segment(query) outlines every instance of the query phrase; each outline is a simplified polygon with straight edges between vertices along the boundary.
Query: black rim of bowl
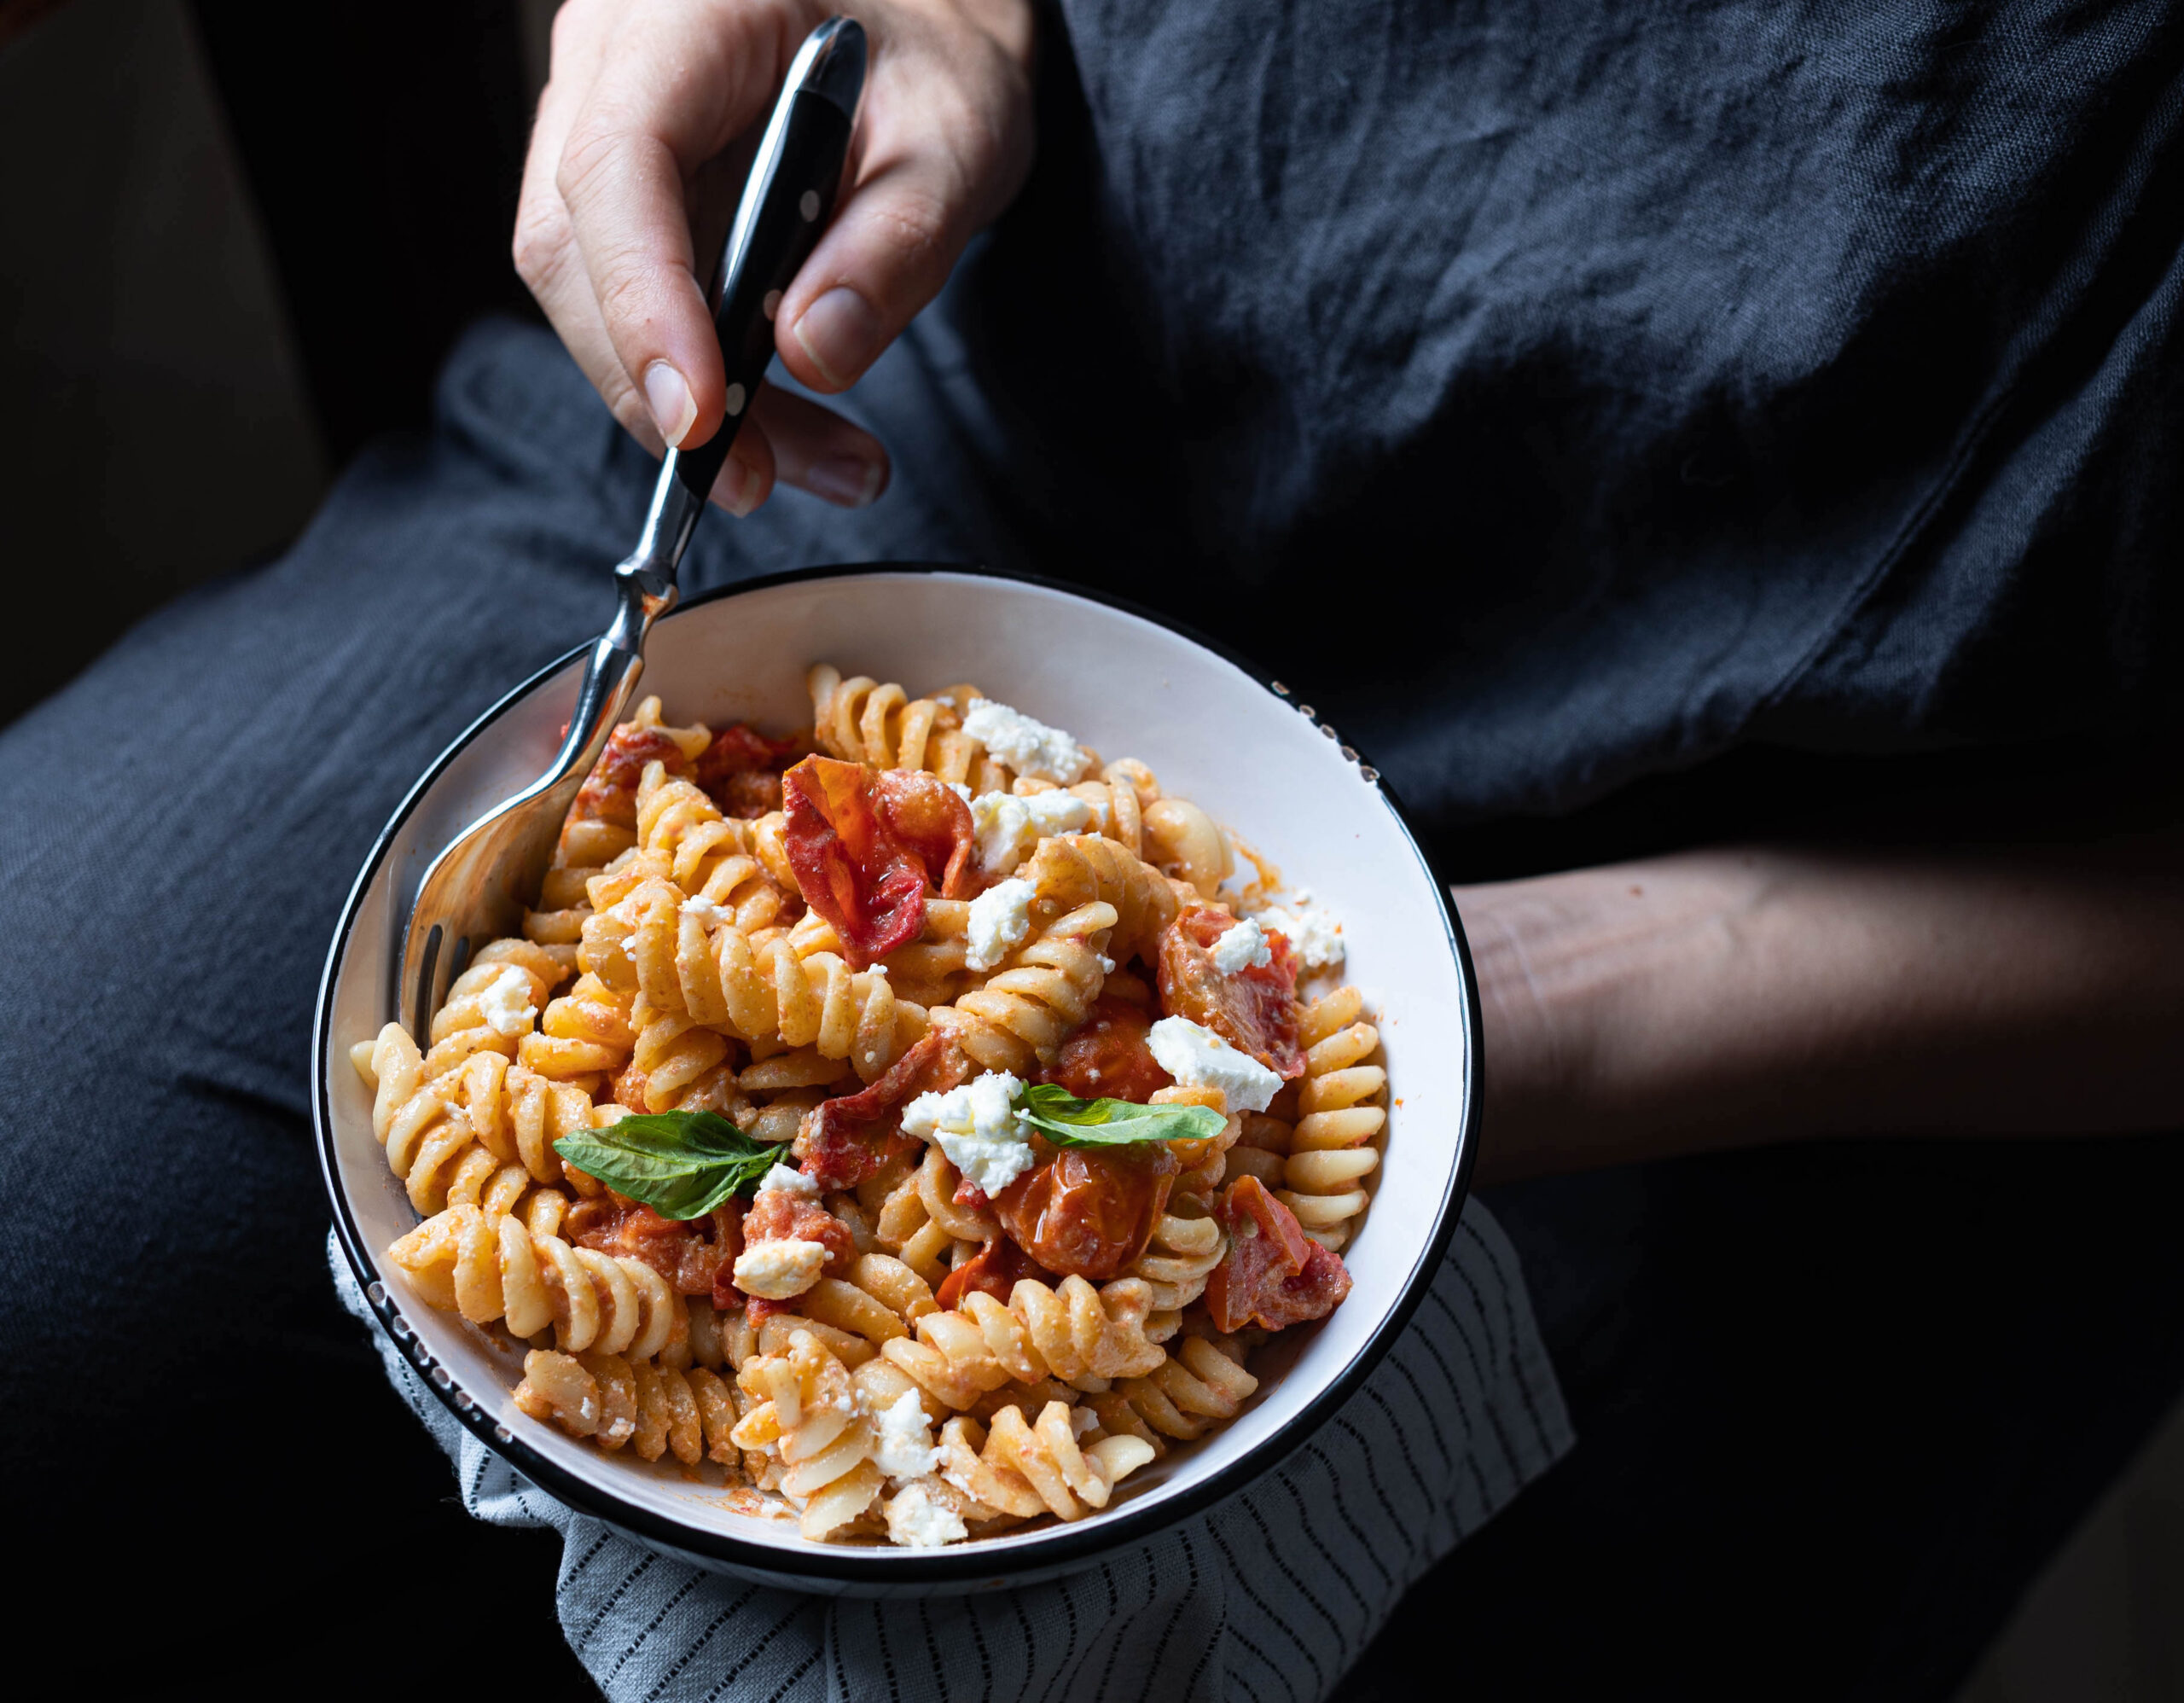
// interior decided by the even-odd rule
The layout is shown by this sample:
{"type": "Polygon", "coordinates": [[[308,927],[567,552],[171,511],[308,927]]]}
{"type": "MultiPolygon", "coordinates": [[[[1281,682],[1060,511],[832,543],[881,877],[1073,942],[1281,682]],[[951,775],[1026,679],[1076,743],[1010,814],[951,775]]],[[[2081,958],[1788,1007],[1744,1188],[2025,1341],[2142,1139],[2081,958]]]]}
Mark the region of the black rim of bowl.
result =
{"type": "Polygon", "coordinates": [[[1476,1154],[1481,1095],[1480,1012],[1472,958],[1449,885],[1393,788],[1355,747],[1341,741],[1287,685],[1219,641],[1132,602],[1037,575],[948,562],[874,562],[820,566],[737,581],[682,602],[665,620],[705,604],[790,584],[853,577],[947,573],[1009,580],[1101,604],[1159,625],[1223,658],[1321,729],[1380,795],[1438,895],[1446,942],[1460,964],[1468,1067],[1458,1156],[1435,1223],[1390,1311],[1349,1364],[1275,1434],[1219,1470],[1153,1505],[1122,1504],[1095,1518],[1027,1534],[1035,1541],[1004,1551],[985,1543],[918,1550],[811,1543],[776,1549],[672,1520],[626,1502],[567,1471],[497,1421],[484,1403],[461,1389],[410,1327],[375,1271],[340,1180],[329,1095],[332,1007],[337,975],[361,904],[399,831],[451,762],[516,703],[589,650],[590,640],[555,659],[504,695],[452,741],[413,787],[379,836],[344,906],[322,975],[314,1024],[312,1104],[322,1171],[342,1249],[376,1319],[431,1392],[468,1431],[525,1477],[568,1505],[662,1549],[777,1576],[875,1586],[985,1582],[1016,1572],[1064,1573],[1176,1526],[1236,1492],[1299,1450],[1362,1385],[1414,1314],[1455,1234],[1476,1154]]]}

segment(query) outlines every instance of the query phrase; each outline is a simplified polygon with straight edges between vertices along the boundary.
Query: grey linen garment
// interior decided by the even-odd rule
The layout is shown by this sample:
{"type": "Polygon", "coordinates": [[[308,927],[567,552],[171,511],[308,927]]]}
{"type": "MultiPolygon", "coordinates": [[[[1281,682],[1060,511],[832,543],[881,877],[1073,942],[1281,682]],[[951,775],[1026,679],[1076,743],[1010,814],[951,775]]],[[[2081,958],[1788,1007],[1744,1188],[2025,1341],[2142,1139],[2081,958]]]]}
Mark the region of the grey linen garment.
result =
{"type": "MultiPolygon", "coordinates": [[[[1310,1702],[1328,1694],[1414,1580],[1500,1509],[1571,1446],[1571,1428],[1507,1239],[1474,1200],[1414,1321],[1357,1394],[1273,1471],[1212,1510],[1075,1575],[1005,1593],[892,1601],[808,1595],[752,1584],[678,1562],[554,1500],[457,1426],[384,1332],[373,1331],[391,1380],[455,1463],[466,1508],[496,1525],[550,1526],[563,1536],[556,1609],[568,1642],[613,1703],[965,1703],[972,1698],[1060,1703],[1310,1702]]],[[[369,1311],[332,1238],[328,1253],[345,1305],[362,1320],[369,1311]]]]}

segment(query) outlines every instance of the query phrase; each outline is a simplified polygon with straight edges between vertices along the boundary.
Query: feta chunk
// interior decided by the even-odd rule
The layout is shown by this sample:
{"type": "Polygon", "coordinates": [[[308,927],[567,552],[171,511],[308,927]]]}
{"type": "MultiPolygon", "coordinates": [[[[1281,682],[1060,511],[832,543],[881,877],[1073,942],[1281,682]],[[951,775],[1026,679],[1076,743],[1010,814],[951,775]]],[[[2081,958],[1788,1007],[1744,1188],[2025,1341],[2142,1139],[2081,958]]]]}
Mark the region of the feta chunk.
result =
{"type": "Polygon", "coordinates": [[[1013,877],[988,890],[970,903],[967,915],[967,967],[974,971],[990,971],[1024,941],[1031,929],[1031,907],[1036,891],[1031,881],[1013,877]]]}
{"type": "Polygon", "coordinates": [[[478,1009],[488,1026],[503,1037],[526,1034],[537,1011],[531,1000],[531,983],[529,975],[514,965],[506,966],[477,997],[478,1009]]]}
{"type": "Polygon", "coordinates": [[[979,741],[988,753],[1018,773],[1066,785],[1082,780],[1091,766],[1092,758],[1068,734],[1043,724],[1004,704],[975,697],[963,719],[963,731],[979,741]]]}
{"type": "Polygon", "coordinates": [[[1257,919],[1246,916],[1219,937],[1211,953],[1215,965],[1223,974],[1233,975],[1246,968],[1266,965],[1271,961],[1271,949],[1257,919]]]}
{"type": "Polygon", "coordinates": [[[1287,936],[1301,967],[1310,971],[1340,965],[1345,954],[1339,921],[1322,908],[1300,909],[1310,898],[1309,892],[1298,891],[1289,907],[1272,905],[1258,913],[1258,922],[1287,936]]]}
{"type": "Polygon", "coordinates": [[[1056,791],[1024,796],[1000,792],[985,793],[971,800],[979,864],[990,874],[1007,875],[1035,851],[1039,840],[1052,834],[1080,831],[1092,822],[1095,816],[1089,803],[1071,793],[1056,791]]]}
{"type": "Polygon", "coordinates": [[[907,1486],[884,1505],[891,1542],[904,1547],[938,1547],[967,1537],[967,1528],[959,1513],[933,1500],[926,1486],[915,1483],[907,1486]]]}
{"type": "Polygon", "coordinates": [[[907,1390],[890,1406],[879,1410],[874,1414],[876,1442],[872,1459],[889,1478],[914,1479],[932,1473],[938,1458],[938,1449],[934,1445],[927,1417],[916,1393],[907,1390]]]}
{"type": "Polygon", "coordinates": [[[752,1243],[735,1261],[732,1272],[735,1286],[746,1294],[770,1300],[784,1300],[803,1293],[818,1282],[829,1252],[824,1244],[797,1239],[774,1239],[752,1243]]]}
{"type": "Polygon", "coordinates": [[[735,921],[735,913],[733,910],[701,898],[685,898],[680,908],[680,915],[696,917],[707,928],[735,921]]]}
{"type": "Polygon", "coordinates": [[[1283,1084],[1281,1076],[1207,1028],[1183,1018],[1165,1017],[1152,1026],[1146,1042],[1156,1061],[1181,1085],[1213,1088],[1223,1093],[1228,1113],[1263,1112],[1283,1084]]]}
{"type": "Polygon", "coordinates": [[[815,1201],[819,1198],[819,1189],[813,1179],[790,1167],[775,1163],[760,1183],[757,1193],[761,1195],[770,1190],[790,1194],[815,1201]]]}
{"type": "Polygon", "coordinates": [[[990,1072],[945,1093],[926,1093],[911,1101],[903,1113],[902,1129],[907,1133],[936,1142],[959,1173],[991,1197],[1036,1163],[1027,1129],[1016,1116],[1012,1101],[1024,1084],[1011,1073],[990,1072]]]}

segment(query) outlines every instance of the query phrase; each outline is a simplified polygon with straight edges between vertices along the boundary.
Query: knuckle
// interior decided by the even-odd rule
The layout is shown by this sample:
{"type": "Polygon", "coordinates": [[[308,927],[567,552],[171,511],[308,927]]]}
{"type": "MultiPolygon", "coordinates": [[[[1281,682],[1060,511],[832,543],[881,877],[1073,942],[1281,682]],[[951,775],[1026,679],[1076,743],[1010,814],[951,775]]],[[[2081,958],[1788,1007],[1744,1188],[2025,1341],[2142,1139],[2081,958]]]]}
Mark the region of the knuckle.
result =
{"type": "Polygon", "coordinates": [[[618,155],[629,142],[626,128],[613,117],[594,110],[582,113],[565,138],[555,169],[555,184],[565,201],[574,206],[613,169],[618,155]]]}
{"type": "Polygon", "coordinates": [[[654,297],[652,282],[643,268],[628,256],[609,256],[597,276],[595,293],[601,311],[609,326],[633,324],[646,322],[653,317],[654,297]]]}
{"type": "Polygon", "coordinates": [[[919,273],[946,260],[952,222],[945,196],[928,188],[903,185],[882,206],[873,208],[871,215],[873,236],[887,250],[890,259],[908,270],[919,273]]]}
{"type": "Polygon", "coordinates": [[[550,287],[564,265],[571,234],[566,213],[556,200],[526,193],[520,201],[512,242],[512,258],[520,277],[535,294],[550,287]]]}

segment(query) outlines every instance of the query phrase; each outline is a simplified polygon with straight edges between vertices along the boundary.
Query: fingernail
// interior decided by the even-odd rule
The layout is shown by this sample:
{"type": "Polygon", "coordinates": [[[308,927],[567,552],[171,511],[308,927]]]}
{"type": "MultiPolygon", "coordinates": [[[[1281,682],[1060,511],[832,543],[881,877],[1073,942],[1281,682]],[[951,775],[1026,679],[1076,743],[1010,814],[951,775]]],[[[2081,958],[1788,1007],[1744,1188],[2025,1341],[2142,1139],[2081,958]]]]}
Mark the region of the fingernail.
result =
{"type": "Polygon", "coordinates": [[[882,330],[877,314],[859,294],[848,287],[836,287],[821,296],[798,320],[794,330],[799,341],[822,375],[837,387],[848,387],[877,354],[882,330]]]}
{"type": "Polygon", "coordinates": [[[848,456],[835,456],[815,462],[805,471],[804,484],[813,493],[845,508],[863,508],[875,499],[885,483],[885,468],[880,462],[848,456]]]}
{"type": "Polygon", "coordinates": [[[731,455],[726,460],[712,489],[712,500],[740,519],[747,516],[758,505],[759,492],[758,474],[731,455]]]}
{"type": "Polygon", "coordinates": [[[643,387],[648,407],[667,445],[679,447],[695,418],[695,404],[690,388],[680,373],[668,361],[658,360],[648,366],[643,375],[643,387]]]}

